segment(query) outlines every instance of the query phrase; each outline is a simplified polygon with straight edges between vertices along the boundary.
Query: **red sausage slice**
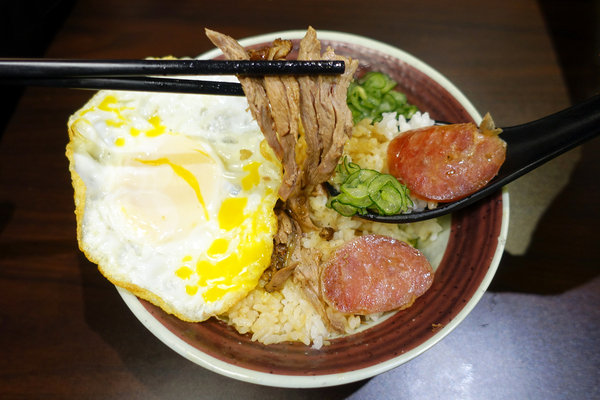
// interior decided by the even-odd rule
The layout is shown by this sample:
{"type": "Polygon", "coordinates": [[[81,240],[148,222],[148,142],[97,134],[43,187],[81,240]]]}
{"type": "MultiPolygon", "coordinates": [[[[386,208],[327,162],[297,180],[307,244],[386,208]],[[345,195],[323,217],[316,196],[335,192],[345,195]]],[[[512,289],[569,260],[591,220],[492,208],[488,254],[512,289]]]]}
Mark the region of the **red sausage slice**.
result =
{"type": "Polygon", "coordinates": [[[497,174],[506,157],[506,143],[493,133],[481,133],[473,122],[441,126],[434,126],[412,130],[404,133],[393,139],[388,146],[388,162],[390,173],[407,186],[415,196],[427,200],[442,202],[448,202],[461,199],[483,187],[497,174]]]}
{"type": "Polygon", "coordinates": [[[326,264],[321,275],[321,289],[325,301],[335,309],[344,313],[367,314],[406,308],[412,305],[415,299],[427,291],[433,282],[434,271],[422,253],[404,242],[386,236],[376,235],[364,235],[350,241],[338,249],[326,264]]]}

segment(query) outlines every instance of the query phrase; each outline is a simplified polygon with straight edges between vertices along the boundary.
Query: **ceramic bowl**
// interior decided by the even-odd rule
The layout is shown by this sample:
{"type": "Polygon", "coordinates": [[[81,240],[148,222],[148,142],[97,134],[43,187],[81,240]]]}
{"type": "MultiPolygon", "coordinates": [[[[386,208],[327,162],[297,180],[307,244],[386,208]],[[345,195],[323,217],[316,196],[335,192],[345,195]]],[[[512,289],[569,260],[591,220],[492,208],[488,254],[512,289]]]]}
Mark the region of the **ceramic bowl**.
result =
{"type": "MultiPolygon", "coordinates": [[[[369,378],[405,363],[431,347],[454,329],[475,306],[488,286],[497,268],[504,248],[508,222],[508,192],[499,193],[455,214],[443,221],[445,227],[442,236],[424,251],[436,269],[435,280],[430,290],[406,310],[392,314],[381,322],[358,333],[333,340],[330,345],[315,349],[300,343],[265,345],[252,341],[249,335],[241,335],[232,328],[214,318],[202,323],[187,323],[134,296],[122,288],[119,292],[136,317],[155,335],[168,346],[184,357],[210,370],[229,377],[257,384],[282,387],[320,387],[338,385],[369,378]]],[[[481,116],[463,94],[450,82],[434,69],[402,50],[364,37],[339,32],[317,31],[324,48],[329,45],[338,53],[358,59],[360,63],[358,74],[374,69],[387,73],[399,83],[398,90],[406,94],[408,101],[438,120],[453,122],[480,121],[481,116]]],[[[277,38],[292,39],[296,47],[305,31],[285,31],[240,40],[245,47],[259,47],[277,38]]],[[[201,58],[217,58],[221,53],[215,50],[204,54],[201,58]]]]}

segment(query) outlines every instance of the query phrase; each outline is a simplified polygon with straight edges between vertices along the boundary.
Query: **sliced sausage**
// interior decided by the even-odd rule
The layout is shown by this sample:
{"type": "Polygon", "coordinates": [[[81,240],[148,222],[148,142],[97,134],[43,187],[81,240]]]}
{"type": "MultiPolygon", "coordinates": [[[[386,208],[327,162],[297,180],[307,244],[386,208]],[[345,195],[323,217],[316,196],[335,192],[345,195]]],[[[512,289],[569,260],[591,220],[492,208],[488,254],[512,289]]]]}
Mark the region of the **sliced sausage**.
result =
{"type": "Polygon", "coordinates": [[[430,264],[422,253],[405,242],[381,235],[364,235],[347,242],[338,249],[325,265],[321,275],[321,290],[325,301],[335,309],[343,313],[366,314],[410,307],[415,299],[427,291],[433,282],[434,272],[430,264]]]}
{"type": "Polygon", "coordinates": [[[407,186],[415,196],[427,200],[442,202],[448,202],[461,199],[483,187],[496,175],[506,156],[506,143],[494,133],[481,133],[473,122],[451,125],[426,127],[405,132],[392,140],[388,148],[388,162],[390,173],[407,186]]]}

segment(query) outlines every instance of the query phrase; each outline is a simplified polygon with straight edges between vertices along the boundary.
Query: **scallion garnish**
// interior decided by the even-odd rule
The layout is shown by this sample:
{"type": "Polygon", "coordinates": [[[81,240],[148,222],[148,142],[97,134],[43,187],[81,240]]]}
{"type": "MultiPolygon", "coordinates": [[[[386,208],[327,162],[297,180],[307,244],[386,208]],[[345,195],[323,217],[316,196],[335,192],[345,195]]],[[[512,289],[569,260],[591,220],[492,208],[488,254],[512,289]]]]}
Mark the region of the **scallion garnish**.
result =
{"type": "Polygon", "coordinates": [[[390,215],[405,212],[413,205],[408,188],[391,175],[368,169],[364,169],[352,162],[345,156],[342,161],[336,168],[336,172],[330,182],[339,190],[339,194],[330,198],[327,205],[342,215],[349,217],[358,214],[376,213],[382,215],[390,215]]]}
{"type": "Polygon", "coordinates": [[[402,115],[408,119],[417,111],[417,107],[408,103],[405,95],[392,89],[398,84],[384,73],[371,71],[367,73],[361,78],[351,83],[348,89],[347,98],[347,103],[352,113],[355,124],[365,118],[369,118],[374,122],[378,122],[382,120],[382,113],[396,112],[398,115],[402,115]]]}

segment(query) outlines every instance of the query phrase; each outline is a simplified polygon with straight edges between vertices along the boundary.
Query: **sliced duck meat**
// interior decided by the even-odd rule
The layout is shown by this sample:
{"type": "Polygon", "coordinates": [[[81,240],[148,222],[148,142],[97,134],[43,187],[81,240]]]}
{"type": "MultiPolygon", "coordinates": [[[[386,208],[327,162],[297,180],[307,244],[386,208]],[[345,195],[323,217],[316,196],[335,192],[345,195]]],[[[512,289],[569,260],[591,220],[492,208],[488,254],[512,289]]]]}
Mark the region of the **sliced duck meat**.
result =
{"type": "MultiPolygon", "coordinates": [[[[297,196],[307,196],[315,186],[324,182],[331,176],[342,154],[343,146],[351,134],[352,126],[352,115],[346,103],[346,94],[349,84],[358,65],[357,61],[336,55],[330,47],[321,55],[321,45],[313,28],[309,27],[305,37],[301,39],[298,60],[343,60],[346,65],[344,74],[334,76],[293,76],[239,77],[250,106],[250,111],[260,127],[268,143],[282,162],[284,173],[283,180],[279,193],[280,198],[285,201],[297,196]],[[298,145],[299,139],[303,136],[302,145],[298,145]]],[[[215,45],[220,48],[228,59],[240,60],[247,59],[285,59],[291,50],[291,42],[278,39],[270,46],[248,52],[234,39],[226,35],[206,29],[206,34],[215,45]]],[[[290,201],[289,208],[294,215],[305,216],[308,212],[297,208],[306,206],[306,201],[290,201]]],[[[302,224],[307,227],[313,224],[302,224]]]]}
{"type": "MultiPolygon", "coordinates": [[[[279,191],[279,196],[284,200],[288,199],[295,192],[300,190],[299,169],[296,159],[296,146],[299,133],[300,101],[299,84],[294,76],[265,76],[263,82],[270,105],[276,134],[283,150],[282,161],[284,169],[283,182],[279,191]]],[[[292,43],[288,40],[276,39],[272,45],[264,50],[264,58],[268,60],[279,60],[284,59],[292,49],[292,43]]]]}
{"type": "MultiPolygon", "coordinates": [[[[306,155],[302,167],[302,185],[306,186],[309,181],[309,173],[317,168],[320,162],[321,153],[323,149],[319,132],[319,124],[317,114],[317,102],[319,102],[319,84],[318,77],[310,76],[298,76],[298,80],[300,91],[300,107],[304,138],[306,145],[306,155]]],[[[321,43],[317,39],[315,29],[309,28],[305,36],[300,43],[298,58],[300,60],[316,60],[320,58],[321,50],[321,43]]]]}
{"type": "MultiPolygon", "coordinates": [[[[283,165],[283,180],[278,193],[280,198],[285,201],[293,193],[299,191],[297,187],[299,183],[299,169],[295,158],[298,133],[298,121],[300,116],[298,83],[295,78],[289,76],[285,77],[272,76],[264,77],[250,77],[238,76],[248,102],[252,116],[256,120],[264,135],[267,142],[283,165]]],[[[224,34],[207,29],[206,33],[208,37],[224,54],[228,59],[237,60],[257,59],[274,60],[284,59],[293,47],[290,41],[278,39],[270,46],[248,52],[234,39],[224,34]]]]}
{"type": "MultiPolygon", "coordinates": [[[[269,145],[273,150],[278,158],[281,159],[283,154],[283,150],[278,140],[277,135],[274,129],[273,119],[271,113],[268,99],[263,84],[263,78],[257,77],[248,77],[240,76],[239,79],[248,101],[251,113],[259,125],[269,145]]],[[[249,60],[250,57],[247,51],[234,39],[229,36],[223,34],[206,28],[206,35],[224,54],[229,60],[249,60]]]]}
{"type": "Polygon", "coordinates": [[[295,256],[294,252],[300,251],[301,247],[300,245],[301,229],[298,223],[287,214],[285,210],[276,207],[275,211],[278,221],[278,229],[273,239],[273,251],[269,268],[265,273],[264,277],[268,281],[265,287],[266,291],[271,291],[280,290],[285,282],[293,272],[297,264],[297,260],[292,260],[292,257],[299,258],[299,256],[295,256]]]}

